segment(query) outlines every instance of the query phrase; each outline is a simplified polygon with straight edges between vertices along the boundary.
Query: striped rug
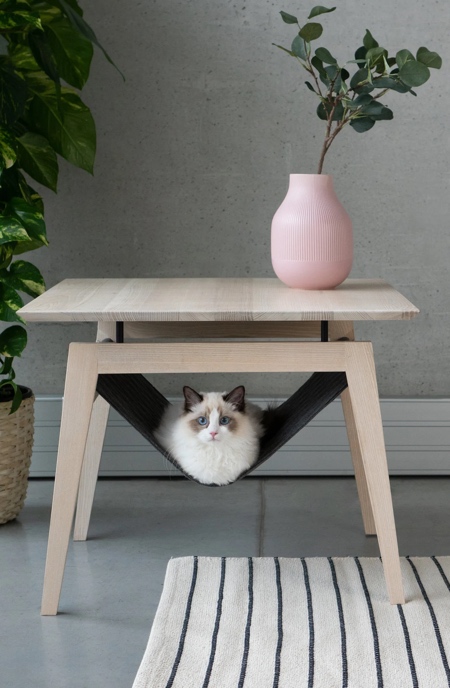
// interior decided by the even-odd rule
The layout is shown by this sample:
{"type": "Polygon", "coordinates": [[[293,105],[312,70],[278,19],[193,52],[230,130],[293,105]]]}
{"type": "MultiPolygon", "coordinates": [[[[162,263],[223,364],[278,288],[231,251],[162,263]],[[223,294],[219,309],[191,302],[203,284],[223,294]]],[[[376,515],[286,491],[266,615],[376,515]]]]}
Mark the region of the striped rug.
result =
{"type": "Polygon", "coordinates": [[[401,562],[407,602],[404,606],[392,606],[388,603],[381,561],[376,558],[225,558],[187,557],[170,560],[164,587],[146,651],[132,688],[445,688],[450,686],[450,557],[402,558],[401,562]]]}

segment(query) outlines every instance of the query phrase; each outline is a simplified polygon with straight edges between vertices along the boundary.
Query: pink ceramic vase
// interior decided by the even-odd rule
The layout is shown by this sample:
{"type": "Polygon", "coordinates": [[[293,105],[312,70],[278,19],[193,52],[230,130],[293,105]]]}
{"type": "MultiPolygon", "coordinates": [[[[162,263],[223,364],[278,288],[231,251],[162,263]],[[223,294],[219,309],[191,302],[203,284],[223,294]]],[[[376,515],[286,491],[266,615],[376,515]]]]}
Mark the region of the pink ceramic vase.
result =
{"type": "Polygon", "coordinates": [[[350,273],[353,255],[352,224],[350,218],[338,199],[335,193],[331,176],[319,174],[291,174],[288,192],[283,202],[273,217],[271,235],[271,248],[273,269],[280,280],[292,288],[315,290],[332,289],[344,281],[350,273]]]}

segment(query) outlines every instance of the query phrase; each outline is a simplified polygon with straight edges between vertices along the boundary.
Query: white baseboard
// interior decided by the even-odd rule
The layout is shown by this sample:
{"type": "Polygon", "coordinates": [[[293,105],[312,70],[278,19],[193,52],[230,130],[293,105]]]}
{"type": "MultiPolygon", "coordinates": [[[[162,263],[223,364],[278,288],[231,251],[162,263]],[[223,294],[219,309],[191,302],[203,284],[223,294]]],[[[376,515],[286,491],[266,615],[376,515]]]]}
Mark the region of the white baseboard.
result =
{"type": "MultiPolygon", "coordinates": [[[[390,475],[427,475],[450,474],[450,399],[382,399],[381,404],[390,475]]],[[[336,401],[331,404],[294,438],[282,448],[253,475],[291,476],[352,475],[353,471],[340,402],[336,401]]],[[[136,431],[113,410],[107,428],[100,472],[100,476],[145,476],[172,477],[178,474],[175,468],[166,460],[136,431]]],[[[62,401],[61,397],[41,395],[36,397],[35,414],[35,438],[30,477],[53,477],[55,469],[62,401]]],[[[264,407],[265,399],[252,399],[264,407]]]]}

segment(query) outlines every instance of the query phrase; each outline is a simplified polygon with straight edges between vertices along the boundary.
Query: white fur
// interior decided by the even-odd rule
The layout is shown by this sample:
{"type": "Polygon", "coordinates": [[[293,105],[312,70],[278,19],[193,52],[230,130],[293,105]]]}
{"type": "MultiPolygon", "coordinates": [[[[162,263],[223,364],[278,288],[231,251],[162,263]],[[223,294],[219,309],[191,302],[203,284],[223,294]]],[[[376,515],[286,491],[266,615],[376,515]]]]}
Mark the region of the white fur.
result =
{"type": "Polygon", "coordinates": [[[241,473],[251,467],[256,460],[259,449],[259,439],[263,431],[261,423],[262,410],[257,406],[246,401],[244,413],[236,411],[232,404],[224,401],[221,393],[206,393],[203,400],[186,413],[183,406],[169,406],[155,435],[161,445],[167,449],[187,473],[202,483],[224,485],[234,481],[241,473]],[[192,429],[190,421],[204,414],[206,408],[212,409],[209,418],[209,424],[197,432],[192,429]],[[236,427],[234,432],[225,425],[221,425],[219,407],[222,409],[222,415],[233,416],[236,420],[236,427]],[[211,432],[217,433],[213,439],[211,432]]]}

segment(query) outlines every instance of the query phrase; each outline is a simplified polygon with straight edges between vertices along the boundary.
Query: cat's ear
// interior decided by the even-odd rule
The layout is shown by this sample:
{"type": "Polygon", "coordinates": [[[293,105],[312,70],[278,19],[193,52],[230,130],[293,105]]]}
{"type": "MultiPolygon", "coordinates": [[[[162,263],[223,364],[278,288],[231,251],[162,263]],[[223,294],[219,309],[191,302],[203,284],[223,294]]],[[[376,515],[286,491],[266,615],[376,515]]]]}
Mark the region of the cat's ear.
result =
{"type": "Polygon", "coordinates": [[[188,386],[183,386],[183,392],[185,400],[185,410],[187,411],[191,410],[194,406],[203,401],[203,396],[188,386]]]}
{"type": "Polygon", "coordinates": [[[240,385],[228,393],[222,396],[225,401],[231,404],[235,407],[237,411],[243,412],[245,409],[245,386],[240,385]]]}

